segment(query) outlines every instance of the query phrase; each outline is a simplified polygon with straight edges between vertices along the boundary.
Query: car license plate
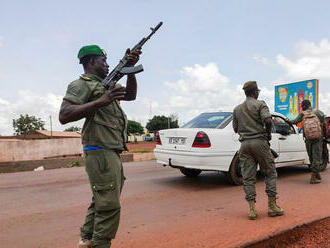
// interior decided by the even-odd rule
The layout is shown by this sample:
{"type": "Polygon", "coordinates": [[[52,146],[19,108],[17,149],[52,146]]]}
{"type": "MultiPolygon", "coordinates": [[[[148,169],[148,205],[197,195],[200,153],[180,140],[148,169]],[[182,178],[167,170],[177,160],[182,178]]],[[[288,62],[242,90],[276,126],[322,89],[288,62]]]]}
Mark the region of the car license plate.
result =
{"type": "Polygon", "coordinates": [[[169,144],[171,144],[184,145],[185,143],[186,138],[178,137],[170,137],[169,140],[169,144]]]}

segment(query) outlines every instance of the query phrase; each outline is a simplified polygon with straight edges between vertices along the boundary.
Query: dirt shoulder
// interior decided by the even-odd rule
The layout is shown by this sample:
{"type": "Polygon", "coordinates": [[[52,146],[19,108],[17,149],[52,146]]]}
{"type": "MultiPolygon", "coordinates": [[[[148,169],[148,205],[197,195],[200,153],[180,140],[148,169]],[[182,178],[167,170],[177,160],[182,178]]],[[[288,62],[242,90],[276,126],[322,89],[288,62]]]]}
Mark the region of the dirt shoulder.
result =
{"type": "MultiPolygon", "coordinates": [[[[0,173],[9,173],[23,171],[32,171],[37,168],[41,167],[46,170],[52,169],[72,167],[73,166],[84,166],[84,162],[83,157],[79,155],[80,156],[66,156],[54,158],[50,158],[41,160],[29,160],[25,161],[5,162],[0,162],[0,173]]],[[[129,151],[121,154],[121,158],[123,162],[144,161],[152,160],[155,158],[153,152],[156,145],[155,142],[139,142],[137,143],[128,143],[127,146],[129,151]]]]}
{"type": "Polygon", "coordinates": [[[315,221],[309,224],[305,224],[266,240],[257,243],[252,245],[246,246],[246,248],[296,248],[300,247],[311,248],[323,248],[330,247],[330,217],[317,221],[315,221]]]}

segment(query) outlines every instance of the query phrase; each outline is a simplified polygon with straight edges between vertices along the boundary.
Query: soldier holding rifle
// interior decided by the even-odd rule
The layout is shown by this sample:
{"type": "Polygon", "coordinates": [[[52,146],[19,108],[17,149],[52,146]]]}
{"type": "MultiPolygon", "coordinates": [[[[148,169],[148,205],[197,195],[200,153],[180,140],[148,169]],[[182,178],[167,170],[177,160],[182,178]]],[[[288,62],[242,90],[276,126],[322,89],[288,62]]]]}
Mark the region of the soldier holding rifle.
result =
{"type": "MultiPolygon", "coordinates": [[[[124,177],[122,165],[119,154],[125,150],[127,120],[125,114],[119,104],[120,100],[130,101],[136,99],[137,83],[134,74],[128,75],[126,87],[117,87],[107,90],[103,86],[101,82],[107,76],[109,67],[106,61],[106,53],[99,46],[93,45],[82,47],[78,53],[78,57],[84,69],[84,73],[76,80],[69,84],[67,91],[62,103],[59,118],[62,124],[86,118],[82,132],[82,139],[86,168],[93,194],[93,198],[86,215],[85,222],[81,228],[81,239],[78,246],[80,248],[94,247],[103,248],[109,248],[111,241],[115,236],[119,224],[120,212],[120,195],[124,182],[124,177]]],[[[128,48],[126,54],[129,59],[129,65],[134,65],[139,59],[140,51],[131,52],[128,48]]]]}
{"type": "Polygon", "coordinates": [[[85,222],[81,228],[81,238],[78,244],[78,248],[110,248],[111,240],[115,237],[119,224],[121,206],[120,201],[120,196],[125,179],[119,153],[127,149],[125,144],[127,140],[127,118],[119,103],[120,100],[130,101],[135,100],[137,92],[137,82],[134,74],[143,71],[142,65],[134,66],[138,62],[142,46],[163,23],[159,23],[150,34],[131,49],[127,49],[125,54],[116,67],[109,74],[109,67],[105,51],[95,44],[82,47],[79,51],[78,58],[83,66],[84,72],[78,79],[70,83],[60,109],[59,120],[63,124],[86,118],[82,131],[82,140],[85,159],[86,171],[88,175],[93,197],[85,218],[85,222]],[[126,88],[116,84],[117,81],[127,74],[126,88]]]}

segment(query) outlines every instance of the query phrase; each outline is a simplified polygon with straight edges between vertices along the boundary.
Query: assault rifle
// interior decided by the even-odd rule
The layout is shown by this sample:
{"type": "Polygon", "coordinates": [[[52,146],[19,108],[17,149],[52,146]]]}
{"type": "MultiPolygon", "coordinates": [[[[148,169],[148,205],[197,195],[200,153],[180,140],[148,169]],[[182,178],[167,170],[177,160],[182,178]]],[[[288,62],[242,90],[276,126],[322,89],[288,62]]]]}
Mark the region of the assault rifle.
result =
{"type": "MultiPolygon", "coordinates": [[[[135,74],[143,71],[143,67],[141,64],[137,66],[127,66],[128,62],[127,55],[126,53],[123,58],[119,61],[118,65],[112,70],[102,82],[104,86],[106,89],[110,89],[114,88],[115,85],[117,81],[118,81],[125,75],[131,74],[135,74]]],[[[141,41],[136,44],[131,50],[131,52],[133,51],[140,50],[142,47],[151,37],[160,27],[163,23],[161,21],[156,27],[152,28],[153,27],[150,28],[152,32],[146,37],[141,39],[141,41]]]]}

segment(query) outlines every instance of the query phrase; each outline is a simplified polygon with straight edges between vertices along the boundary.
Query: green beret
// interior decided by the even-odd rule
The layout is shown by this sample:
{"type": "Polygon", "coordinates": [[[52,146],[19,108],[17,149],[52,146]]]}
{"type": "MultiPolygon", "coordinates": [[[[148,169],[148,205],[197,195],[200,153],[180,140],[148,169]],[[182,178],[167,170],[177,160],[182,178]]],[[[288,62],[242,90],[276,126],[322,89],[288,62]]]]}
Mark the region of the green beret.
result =
{"type": "Polygon", "coordinates": [[[250,81],[246,82],[243,86],[243,89],[244,91],[254,89],[258,89],[257,82],[255,81],[250,81]]]}
{"type": "Polygon", "coordinates": [[[97,55],[105,56],[107,55],[105,51],[106,50],[101,49],[99,46],[95,45],[87,45],[89,46],[84,46],[79,50],[78,55],[78,59],[80,59],[85,56],[88,55],[92,54],[97,55]]]}

